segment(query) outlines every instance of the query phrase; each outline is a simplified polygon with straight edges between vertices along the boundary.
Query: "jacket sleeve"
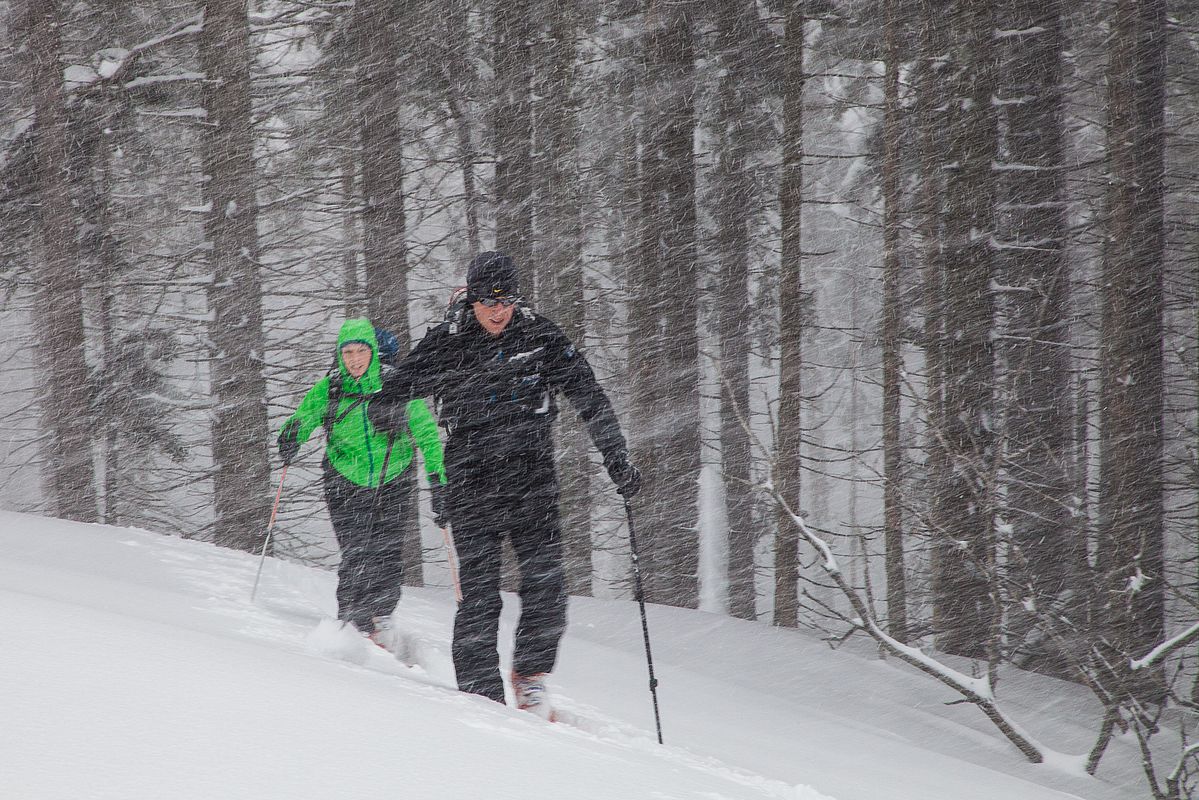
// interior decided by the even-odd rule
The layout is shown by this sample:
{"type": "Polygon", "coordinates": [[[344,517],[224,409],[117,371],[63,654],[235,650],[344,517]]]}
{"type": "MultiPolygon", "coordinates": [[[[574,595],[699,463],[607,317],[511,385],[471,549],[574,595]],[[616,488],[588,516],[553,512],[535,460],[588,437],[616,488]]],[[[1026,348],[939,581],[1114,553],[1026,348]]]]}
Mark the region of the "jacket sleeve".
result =
{"type": "Polygon", "coordinates": [[[437,381],[443,372],[444,353],[448,334],[447,326],[443,324],[429,332],[406,357],[384,376],[381,391],[373,397],[368,407],[368,417],[376,429],[384,431],[402,430],[407,424],[408,403],[412,400],[436,394],[437,381]]]}
{"type": "Polygon", "coordinates": [[[317,382],[305,395],[294,414],[283,425],[281,430],[288,430],[290,425],[294,432],[297,443],[302,444],[308,440],[312,434],[323,422],[328,401],[329,379],[327,375],[317,382]]]}
{"type": "Polygon", "coordinates": [[[599,384],[588,362],[563,333],[556,331],[551,341],[552,382],[559,386],[588,428],[592,440],[603,457],[606,466],[620,453],[626,451],[626,443],[610,401],[599,384]]]}
{"type": "Polygon", "coordinates": [[[409,401],[407,408],[408,428],[417,446],[421,452],[425,468],[431,481],[444,484],[446,480],[442,445],[436,420],[424,399],[419,398],[409,401]]]}

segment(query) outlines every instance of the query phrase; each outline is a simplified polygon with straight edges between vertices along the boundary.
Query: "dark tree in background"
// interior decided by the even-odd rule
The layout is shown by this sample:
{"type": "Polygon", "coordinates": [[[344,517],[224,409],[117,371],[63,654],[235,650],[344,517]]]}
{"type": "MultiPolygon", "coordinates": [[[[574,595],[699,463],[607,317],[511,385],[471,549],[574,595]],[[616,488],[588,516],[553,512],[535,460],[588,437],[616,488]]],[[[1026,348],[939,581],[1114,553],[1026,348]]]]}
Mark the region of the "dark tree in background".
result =
{"type": "Polygon", "coordinates": [[[656,342],[638,370],[633,413],[646,417],[644,435],[651,439],[641,462],[652,476],[639,503],[645,511],[646,549],[654,567],[647,577],[646,599],[688,607],[698,605],[698,483],[700,467],[699,406],[699,362],[696,299],[698,295],[696,188],[694,143],[695,125],[694,4],[652,1],[647,8],[644,38],[645,91],[642,96],[645,122],[641,147],[642,245],[639,279],[656,276],[638,288],[639,297],[632,310],[656,342]]]}
{"type": "Polygon", "coordinates": [[[36,347],[47,379],[41,393],[41,410],[47,441],[47,481],[54,515],[92,523],[97,517],[88,373],[85,355],[80,254],[77,245],[77,222],[72,205],[69,132],[63,92],[60,31],[61,19],[58,3],[29,0],[26,7],[28,78],[35,118],[33,148],[39,207],[41,258],[38,298],[43,333],[36,347]]]}
{"type": "Polygon", "coordinates": [[[995,430],[992,275],[993,271],[994,198],[993,166],[997,153],[994,107],[994,25],[991,0],[957,0],[948,15],[952,39],[948,65],[949,101],[944,122],[947,149],[942,251],[945,281],[945,331],[943,340],[944,410],[941,429],[948,462],[947,474],[932,502],[938,507],[937,518],[944,527],[936,532],[935,548],[933,624],[938,647],[945,652],[977,658],[987,657],[997,619],[994,590],[995,430]]]}
{"type": "MultiPolygon", "coordinates": [[[[580,123],[578,117],[578,53],[580,33],[578,0],[556,0],[547,7],[553,12],[540,27],[535,49],[534,116],[535,151],[532,166],[537,186],[534,216],[536,231],[533,253],[539,291],[539,308],[561,327],[571,341],[582,345],[586,336],[583,197],[586,180],[580,167],[580,123]]],[[[590,441],[585,427],[571,407],[562,408],[558,429],[561,524],[566,555],[568,589],[571,594],[591,595],[593,574],[590,485],[590,441]]]]}
{"type": "Polygon", "coordinates": [[[1108,71],[1108,214],[1103,263],[1100,409],[1101,413],[1099,584],[1107,640],[1119,659],[1142,655],[1164,636],[1166,595],[1164,554],[1163,461],[1163,268],[1165,237],[1163,212],[1166,3],[1162,0],[1118,0],[1112,21],[1111,56],[1108,71]]]}
{"type": "MultiPolygon", "coordinates": [[[[362,193],[362,216],[363,268],[367,298],[367,314],[374,324],[396,334],[400,354],[410,350],[407,230],[404,182],[406,132],[401,118],[406,109],[399,88],[400,77],[398,61],[403,51],[400,29],[411,21],[401,11],[403,6],[387,0],[366,0],[355,4],[349,39],[352,60],[359,140],[358,170],[362,193]]],[[[422,565],[423,560],[418,521],[416,469],[410,469],[397,479],[403,482],[409,506],[401,531],[405,584],[423,586],[422,565]]]]}
{"type": "MultiPolygon", "coordinates": [[[[1006,513],[1012,529],[1013,552],[1010,559],[1013,599],[1026,606],[1066,616],[1081,624],[1086,618],[1083,589],[1086,566],[1086,541],[1073,521],[1077,504],[1072,479],[1073,436],[1069,310],[1070,275],[1066,258],[1067,245],[1062,82],[1063,32],[1059,1],[1014,0],[1004,9],[1013,29],[1001,43],[1003,55],[998,98],[1005,122],[1005,150],[999,163],[999,269],[1005,290],[1000,300],[1008,318],[1005,333],[1008,389],[1005,446],[1007,481],[1006,513]]],[[[1019,664],[1052,674],[1071,677],[1075,671],[1048,635],[1017,612],[1013,630],[1019,664]]]]}
{"type": "Polygon", "coordinates": [[[715,177],[717,183],[715,248],[719,273],[717,313],[720,343],[721,415],[721,460],[729,528],[728,539],[729,613],[748,620],[756,617],[756,598],[754,548],[757,538],[754,515],[754,494],[751,482],[751,436],[745,424],[750,412],[749,358],[751,329],[749,249],[755,186],[750,168],[753,102],[762,93],[754,78],[756,47],[760,46],[761,30],[754,2],[715,2],[717,53],[723,69],[718,88],[717,147],[715,177]]]}
{"type": "Polygon", "coordinates": [[[915,223],[921,268],[921,302],[923,313],[921,340],[924,363],[924,470],[926,490],[921,498],[923,513],[922,527],[930,543],[933,561],[930,578],[936,580],[938,541],[945,530],[944,510],[940,501],[947,489],[950,466],[945,438],[945,399],[946,273],[942,242],[944,221],[941,208],[946,186],[947,141],[942,128],[950,95],[948,83],[949,66],[944,57],[948,44],[948,32],[933,4],[920,4],[917,20],[916,118],[918,147],[915,223]]]}
{"type": "Polygon", "coordinates": [[[494,179],[495,246],[513,257],[521,273],[522,292],[530,298],[537,298],[536,273],[532,260],[533,236],[533,196],[535,189],[532,165],[532,52],[533,22],[531,12],[532,0],[494,0],[491,4],[492,29],[491,42],[491,64],[494,75],[494,93],[489,114],[495,156],[494,179]]]}
{"type": "Polygon", "coordinates": [[[470,58],[472,44],[467,25],[467,11],[470,4],[469,0],[446,0],[440,6],[433,39],[440,44],[440,59],[434,70],[441,78],[438,89],[443,97],[453,128],[456,146],[454,156],[458,163],[462,185],[462,202],[465,221],[465,234],[470,258],[481,252],[479,210],[481,199],[477,190],[475,172],[478,158],[470,114],[473,90],[476,76],[470,58]]]}
{"type": "Polygon", "coordinates": [[[355,5],[350,48],[356,65],[354,77],[359,140],[359,167],[362,191],[363,264],[368,302],[368,315],[378,325],[386,327],[399,337],[402,353],[409,349],[409,306],[404,175],[406,133],[401,120],[404,109],[399,88],[398,58],[402,51],[399,30],[402,20],[398,5],[386,0],[366,0],[355,5]]]}
{"type": "MultiPolygon", "coordinates": [[[[796,513],[801,513],[802,423],[802,344],[804,296],[801,267],[803,260],[801,227],[804,192],[803,181],[803,98],[805,83],[805,27],[804,2],[792,0],[785,5],[783,57],[783,80],[782,161],[779,195],[781,229],[780,290],[779,400],[776,426],[774,482],[779,493],[796,513]]],[[[789,516],[781,508],[778,514],[775,550],[774,625],[794,628],[798,622],[798,539],[789,516]]]]}
{"type": "Polygon", "coordinates": [[[901,434],[901,375],[903,371],[901,285],[901,229],[903,222],[901,207],[901,136],[902,124],[899,94],[899,77],[902,55],[899,43],[903,35],[897,0],[887,0],[886,7],[883,143],[881,179],[884,208],[883,231],[883,306],[882,310],[883,386],[882,422],[884,485],[883,514],[888,632],[899,641],[908,641],[906,577],[904,557],[902,492],[903,470],[903,450],[901,434]]]}
{"type": "Polygon", "coordinates": [[[268,450],[262,444],[268,441],[261,278],[259,274],[258,212],[250,67],[252,60],[245,0],[214,0],[206,4],[199,60],[207,79],[204,84],[205,131],[201,147],[205,209],[204,232],[211,283],[209,289],[213,420],[214,542],[226,546],[253,551],[260,543],[263,526],[270,510],[268,450]]]}

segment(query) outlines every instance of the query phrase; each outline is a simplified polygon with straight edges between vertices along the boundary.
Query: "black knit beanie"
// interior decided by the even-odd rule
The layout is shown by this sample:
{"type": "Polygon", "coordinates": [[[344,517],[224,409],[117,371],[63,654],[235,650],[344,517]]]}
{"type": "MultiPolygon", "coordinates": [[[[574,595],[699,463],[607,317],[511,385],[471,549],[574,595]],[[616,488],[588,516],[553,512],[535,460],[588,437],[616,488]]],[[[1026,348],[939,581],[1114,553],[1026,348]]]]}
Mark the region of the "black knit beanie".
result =
{"type": "Polygon", "coordinates": [[[490,297],[513,297],[518,295],[519,291],[518,275],[516,265],[512,258],[503,252],[495,251],[488,251],[480,254],[471,261],[467,273],[467,298],[472,302],[490,297]]]}

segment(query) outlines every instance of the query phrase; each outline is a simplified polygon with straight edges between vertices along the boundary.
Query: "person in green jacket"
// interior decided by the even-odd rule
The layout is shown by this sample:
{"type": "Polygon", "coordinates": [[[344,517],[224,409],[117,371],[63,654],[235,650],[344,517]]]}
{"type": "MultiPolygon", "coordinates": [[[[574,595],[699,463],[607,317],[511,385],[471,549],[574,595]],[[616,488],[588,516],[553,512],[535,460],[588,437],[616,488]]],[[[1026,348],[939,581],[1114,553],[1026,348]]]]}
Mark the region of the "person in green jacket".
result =
{"type": "Polygon", "coordinates": [[[335,367],[306,393],[295,413],[284,423],[277,441],[284,464],[289,464],[317,428],[324,426],[327,440],[322,466],[325,499],[341,554],[337,588],[338,618],[374,640],[400,599],[402,570],[401,538],[402,522],[408,511],[408,496],[399,477],[410,466],[419,447],[431,487],[434,511],[440,523],[443,512],[442,493],[446,479],[442,449],[436,419],[423,399],[412,400],[407,406],[407,428],[390,434],[376,430],[366,415],[369,402],[381,390],[383,374],[392,367],[382,363],[376,331],[369,319],[355,318],[342,324],[337,341],[335,367]]]}

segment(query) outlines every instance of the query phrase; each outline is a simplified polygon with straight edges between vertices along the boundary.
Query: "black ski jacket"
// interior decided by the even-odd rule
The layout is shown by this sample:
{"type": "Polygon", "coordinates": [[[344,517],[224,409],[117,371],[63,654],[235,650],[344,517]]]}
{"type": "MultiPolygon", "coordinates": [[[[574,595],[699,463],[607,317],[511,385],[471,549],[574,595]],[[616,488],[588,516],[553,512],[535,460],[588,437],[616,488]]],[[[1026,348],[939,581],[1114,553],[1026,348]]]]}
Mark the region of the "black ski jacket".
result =
{"type": "Polygon", "coordinates": [[[562,391],[588,426],[590,434],[607,466],[625,452],[626,444],[609,400],[597,382],[589,363],[557,325],[524,306],[518,306],[510,323],[499,336],[491,336],[478,322],[465,302],[454,309],[442,324],[432,329],[383,381],[382,392],[371,401],[368,415],[376,428],[397,429],[403,425],[405,405],[412,398],[433,396],[437,402],[439,422],[447,429],[447,470],[453,483],[455,473],[477,473],[507,466],[553,467],[552,425],[557,413],[556,394],[562,391]]]}

